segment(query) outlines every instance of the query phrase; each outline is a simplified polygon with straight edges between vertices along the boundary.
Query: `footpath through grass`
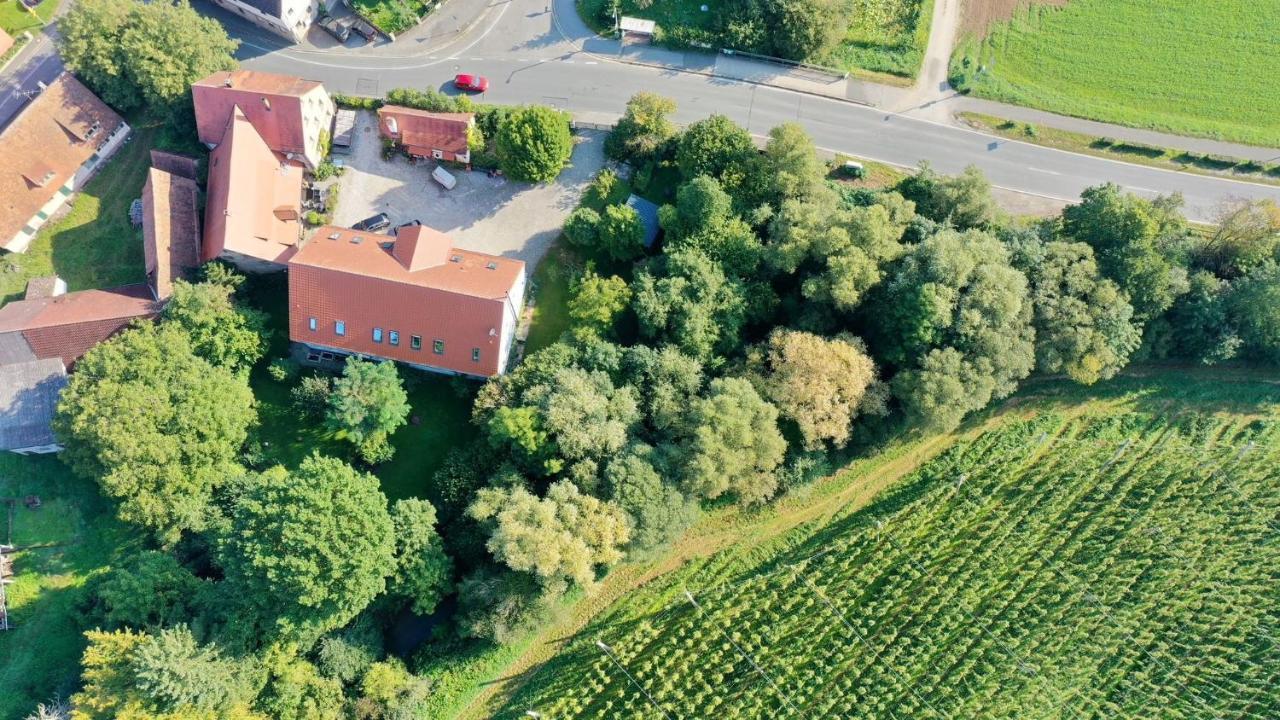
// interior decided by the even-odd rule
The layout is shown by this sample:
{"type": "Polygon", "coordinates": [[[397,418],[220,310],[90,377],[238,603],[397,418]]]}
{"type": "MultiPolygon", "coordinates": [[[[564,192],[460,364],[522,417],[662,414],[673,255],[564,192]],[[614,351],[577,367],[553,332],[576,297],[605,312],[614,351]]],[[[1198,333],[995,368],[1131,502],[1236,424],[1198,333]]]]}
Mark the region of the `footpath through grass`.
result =
{"type": "Polygon", "coordinates": [[[960,45],[952,60],[952,83],[979,96],[1101,121],[1280,148],[1280,51],[1280,0],[1073,0],[1060,9],[1033,5],[1020,11],[1012,20],[995,24],[982,41],[970,39],[960,45]]]}
{"type": "Polygon", "coordinates": [[[1084,715],[1113,703],[1122,717],[1231,716],[1244,707],[1277,711],[1265,671],[1280,662],[1280,647],[1254,641],[1280,624],[1280,550],[1268,522],[1280,506],[1279,386],[1269,377],[1244,372],[1146,370],[1088,390],[1060,382],[1036,381],[1002,409],[975,420],[959,435],[901,444],[756,514],[722,510],[697,526],[668,557],[645,566],[625,565],[609,576],[600,595],[580,604],[570,618],[532,639],[514,663],[492,668],[493,679],[458,717],[518,718],[531,709],[551,718],[644,714],[649,702],[595,643],[607,642],[623,665],[672,717],[818,717],[899,714],[914,717],[1031,717],[1053,707],[1047,687],[1084,715]],[[693,591],[703,610],[688,604],[683,590],[693,591]]]}

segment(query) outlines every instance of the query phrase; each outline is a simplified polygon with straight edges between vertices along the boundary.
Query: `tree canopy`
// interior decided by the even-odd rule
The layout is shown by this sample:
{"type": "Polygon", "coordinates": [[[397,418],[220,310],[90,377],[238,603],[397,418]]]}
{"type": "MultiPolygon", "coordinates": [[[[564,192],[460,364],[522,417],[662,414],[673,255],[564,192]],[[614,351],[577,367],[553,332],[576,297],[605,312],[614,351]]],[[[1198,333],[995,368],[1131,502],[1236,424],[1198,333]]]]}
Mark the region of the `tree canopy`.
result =
{"type": "Polygon", "coordinates": [[[235,69],[237,64],[233,56],[240,42],[230,39],[218,20],[201,16],[186,1],[146,3],[135,0],[84,0],[73,5],[59,21],[59,51],[66,64],[106,102],[124,113],[143,106],[164,113],[186,108],[192,83],[216,71],[235,69]]]}
{"type": "Polygon", "coordinates": [[[120,518],[151,530],[165,543],[175,543],[183,530],[203,530],[217,517],[210,503],[215,490],[241,472],[237,460],[250,425],[256,421],[254,399],[244,378],[195,355],[189,336],[176,325],[146,323],[125,331],[90,350],[77,363],[76,370],[62,394],[54,429],[67,447],[62,457],[80,474],[97,480],[105,494],[118,502],[120,518]]]}
{"type": "Polygon", "coordinates": [[[730,377],[712,380],[706,395],[694,401],[687,421],[688,437],[684,444],[687,456],[683,472],[684,487],[691,493],[711,500],[729,492],[744,504],[759,503],[769,499],[777,489],[776,470],[785,456],[786,443],[778,427],[778,410],[759,395],[748,380],[730,377]]]}
{"type": "Polygon", "coordinates": [[[329,428],[339,436],[353,443],[367,462],[374,463],[389,459],[392,452],[388,442],[389,435],[406,423],[410,409],[407,396],[395,365],[391,361],[371,362],[350,355],[345,362],[342,376],[334,380],[326,418],[329,428]]]}
{"type": "Polygon", "coordinates": [[[396,566],[390,585],[392,592],[410,600],[413,611],[421,615],[430,615],[450,588],[453,568],[451,559],[445,554],[442,542],[436,528],[436,510],[428,501],[417,498],[407,498],[396,501],[390,510],[396,542],[396,566]]]}
{"type": "Polygon", "coordinates": [[[269,469],[247,483],[233,509],[230,526],[220,542],[218,555],[229,584],[248,612],[239,621],[253,628],[252,618],[268,638],[312,639],[349,621],[385,588],[385,579],[396,571],[394,528],[376,477],[356,471],[338,460],[313,454],[292,472],[280,467],[269,469]]]}
{"type": "Polygon", "coordinates": [[[568,116],[564,113],[545,106],[524,106],[510,111],[501,119],[496,139],[496,150],[501,169],[512,179],[531,182],[547,182],[556,178],[569,161],[573,149],[568,116]]]}

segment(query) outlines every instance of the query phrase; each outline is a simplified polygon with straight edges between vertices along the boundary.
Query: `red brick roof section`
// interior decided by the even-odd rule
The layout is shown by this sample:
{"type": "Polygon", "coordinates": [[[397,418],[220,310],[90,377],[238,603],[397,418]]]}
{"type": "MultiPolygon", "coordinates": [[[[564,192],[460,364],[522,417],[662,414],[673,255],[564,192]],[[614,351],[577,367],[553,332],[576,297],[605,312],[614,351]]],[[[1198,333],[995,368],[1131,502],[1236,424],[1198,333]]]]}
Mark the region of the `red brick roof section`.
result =
{"type": "Polygon", "coordinates": [[[323,227],[289,260],[290,337],[294,341],[474,375],[492,376],[499,372],[504,310],[520,300],[509,295],[523,280],[525,265],[521,261],[451,248],[439,254],[440,242],[448,238],[426,227],[405,228],[400,239],[341,228],[323,227]],[[336,322],[344,323],[345,335],[336,334],[336,322]],[[382,342],[374,342],[375,328],[382,331],[382,342]],[[398,333],[398,345],[391,345],[391,331],[398,333]],[[420,347],[414,350],[412,336],[421,337],[420,347]],[[443,342],[443,353],[436,353],[436,341],[443,342]],[[310,318],[316,318],[316,330],[310,330],[310,318]],[[479,350],[479,360],[472,360],[475,349],[479,350]]]}
{"type": "Polygon", "coordinates": [[[221,143],[234,109],[237,105],[273,151],[284,153],[305,153],[307,149],[302,102],[304,96],[320,87],[321,83],[290,76],[246,70],[219,71],[191,85],[199,142],[214,145],[221,143]]]}
{"type": "Polygon", "coordinates": [[[70,74],[64,72],[22,110],[0,134],[0,218],[0,242],[9,242],[80,168],[123,123],[123,119],[70,74]]]}
{"type": "Polygon", "coordinates": [[[51,297],[11,302],[0,309],[0,334],[20,331],[38,359],[59,358],[69,368],[87,351],[139,318],[155,318],[161,307],[152,297],[151,288],[143,283],[107,290],[84,290],[51,297]]]}
{"type": "Polygon", "coordinates": [[[438,113],[418,110],[400,106],[388,105],[378,109],[380,128],[383,135],[397,140],[417,155],[429,155],[432,148],[455,154],[462,154],[468,151],[467,130],[473,122],[474,115],[469,113],[438,113]]]}
{"type": "Polygon", "coordinates": [[[154,167],[149,170],[142,194],[143,210],[143,239],[145,269],[157,299],[167,299],[172,293],[173,280],[180,278],[199,265],[200,222],[197,203],[197,183],[192,179],[176,175],[154,167]]]}
{"type": "Polygon", "coordinates": [[[11,48],[13,47],[15,40],[0,27],[0,57],[11,48]]]}

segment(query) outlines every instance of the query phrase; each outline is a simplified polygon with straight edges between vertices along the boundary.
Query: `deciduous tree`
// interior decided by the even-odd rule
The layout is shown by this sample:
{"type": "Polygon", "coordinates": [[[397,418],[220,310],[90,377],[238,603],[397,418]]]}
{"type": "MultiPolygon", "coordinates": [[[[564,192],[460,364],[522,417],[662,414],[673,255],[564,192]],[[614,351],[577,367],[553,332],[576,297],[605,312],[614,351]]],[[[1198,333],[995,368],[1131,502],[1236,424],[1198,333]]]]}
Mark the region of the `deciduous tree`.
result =
{"type": "Polygon", "coordinates": [[[604,469],[604,483],[609,498],[628,515],[631,541],[629,548],[636,551],[647,552],[664,547],[680,535],[698,517],[698,505],[672,485],[665,483],[650,461],[652,449],[647,446],[638,445],[631,448],[624,454],[611,460],[604,469]]]}
{"type": "Polygon", "coordinates": [[[775,404],[782,416],[796,423],[806,449],[816,450],[828,442],[840,448],[849,440],[852,420],[856,417],[867,390],[876,380],[876,369],[861,340],[848,335],[829,339],[811,333],[775,328],[764,347],[754,354],[753,363],[761,374],[761,383],[765,396],[775,404]]]}
{"type": "Polygon", "coordinates": [[[191,284],[179,279],[174,282],[173,293],[164,311],[164,322],[178,324],[190,338],[192,350],[210,363],[237,373],[246,373],[263,355],[268,337],[265,315],[253,309],[239,306],[233,300],[234,285],[206,282],[191,284]]]}
{"type": "Polygon", "coordinates": [[[605,152],[616,160],[641,163],[654,158],[675,133],[675,127],[669,118],[677,110],[675,101],[657,94],[646,92],[638,92],[628,101],[624,114],[605,141],[605,152]]]}
{"type": "Polygon", "coordinates": [[[194,355],[187,334],[174,324],[144,324],[126,331],[90,350],[80,359],[59,404],[54,429],[67,448],[62,456],[78,473],[98,480],[105,494],[118,502],[120,518],[153,530],[164,543],[176,542],[183,530],[205,530],[216,515],[209,503],[214,491],[240,472],[236,458],[256,417],[252,395],[245,380],[194,355]]]}
{"type": "Polygon", "coordinates": [[[377,362],[365,361],[350,355],[345,363],[343,375],[334,380],[326,420],[330,430],[356,445],[365,461],[372,463],[389,459],[392,451],[388,443],[389,435],[406,423],[410,408],[407,396],[394,363],[389,361],[377,362]]]}
{"type": "Polygon", "coordinates": [[[436,510],[428,501],[417,498],[396,500],[391,510],[396,544],[396,568],[390,582],[390,591],[410,600],[413,612],[424,616],[432,613],[451,585],[453,568],[451,560],[445,553],[441,539],[436,529],[436,510]]]}
{"type": "Polygon", "coordinates": [[[86,0],[74,4],[59,21],[59,50],[66,64],[109,104],[124,112],[144,107],[166,114],[186,105],[192,83],[216,71],[233,69],[237,66],[233,56],[240,42],[229,38],[219,23],[196,12],[186,1],[147,3],[130,0],[86,0]]]}
{"type": "Polygon", "coordinates": [[[610,334],[618,316],[627,309],[631,300],[631,290],[622,278],[615,276],[604,277],[596,273],[590,266],[573,284],[573,294],[568,304],[569,317],[576,327],[584,328],[601,335],[610,334]]]}
{"type": "Polygon", "coordinates": [[[496,140],[496,150],[501,168],[506,175],[516,180],[532,182],[548,182],[556,178],[569,161],[573,149],[568,115],[547,106],[525,106],[511,111],[501,120],[496,140]]]}
{"type": "Polygon", "coordinates": [[[385,588],[385,579],[396,570],[394,530],[377,478],[354,470],[339,460],[313,455],[292,472],[277,466],[258,475],[246,488],[233,510],[230,527],[221,540],[219,554],[228,584],[247,611],[238,618],[243,625],[260,628],[268,638],[313,640],[325,632],[346,624],[385,588]]]}
{"type": "Polygon", "coordinates": [[[633,284],[634,296],[633,307],[639,321],[641,334],[647,339],[670,342],[695,359],[707,363],[734,352],[741,346],[741,331],[746,321],[748,308],[744,285],[737,280],[727,277],[721,268],[701,251],[690,249],[666,254],[655,266],[639,271],[633,284]]]}
{"type": "Polygon", "coordinates": [[[729,377],[712,380],[706,396],[694,401],[687,423],[687,437],[683,445],[687,453],[683,474],[684,487],[691,493],[711,500],[729,492],[744,504],[759,503],[769,499],[777,489],[776,471],[785,456],[786,443],[777,425],[778,409],[762,398],[747,379],[729,377]]]}

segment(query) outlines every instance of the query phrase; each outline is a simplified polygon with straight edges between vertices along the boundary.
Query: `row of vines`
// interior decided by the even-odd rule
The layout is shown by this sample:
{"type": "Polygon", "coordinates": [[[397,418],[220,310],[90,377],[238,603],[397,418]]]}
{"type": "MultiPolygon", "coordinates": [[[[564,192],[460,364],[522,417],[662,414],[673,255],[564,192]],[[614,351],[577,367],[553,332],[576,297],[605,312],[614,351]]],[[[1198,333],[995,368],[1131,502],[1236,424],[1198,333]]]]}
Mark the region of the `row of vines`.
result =
{"type": "Polygon", "coordinates": [[[919,470],[890,497],[790,550],[781,561],[748,576],[710,587],[672,588],[654,608],[570,640],[560,657],[524,686],[502,717],[516,718],[531,710],[547,718],[1018,718],[1280,718],[1280,457],[1280,426],[1268,420],[1198,414],[1170,417],[1130,411],[1069,418],[1049,413],[1007,424],[955,446],[919,470]]]}

